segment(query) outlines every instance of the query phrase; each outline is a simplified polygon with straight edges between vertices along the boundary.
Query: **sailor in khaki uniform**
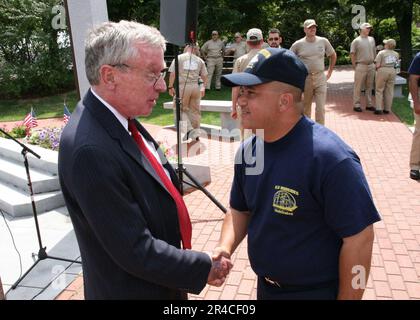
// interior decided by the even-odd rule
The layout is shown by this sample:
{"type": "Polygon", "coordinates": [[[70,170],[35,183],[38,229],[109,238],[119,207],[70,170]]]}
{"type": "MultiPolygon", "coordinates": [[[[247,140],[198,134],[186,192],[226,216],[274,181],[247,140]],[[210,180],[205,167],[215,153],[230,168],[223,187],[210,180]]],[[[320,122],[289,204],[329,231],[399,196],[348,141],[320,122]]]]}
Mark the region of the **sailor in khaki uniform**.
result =
{"type": "Polygon", "coordinates": [[[314,19],[309,19],[304,22],[304,31],[306,35],[305,37],[295,42],[290,49],[292,51],[298,56],[308,69],[308,75],[305,82],[304,99],[304,113],[307,117],[311,118],[311,109],[313,97],[315,100],[316,107],[315,112],[315,121],[323,125],[325,124],[325,107],[327,92],[327,80],[330,78],[337,59],[336,53],[329,41],[323,37],[316,36],[317,25],[314,19]],[[325,67],[324,62],[324,58],[326,55],[329,59],[329,66],[327,74],[326,76],[324,72],[325,67]]]}
{"type": "Polygon", "coordinates": [[[388,114],[391,110],[394,92],[394,87],[396,75],[397,73],[396,68],[398,64],[399,60],[399,54],[393,50],[396,45],[396,41],[393,39],[389,39],[383,41],[385,45],[385,49],[380,51],[377,55],[375,59],[376,67],[376,89],[375,93],[376,107],[375,114],[381,114],[383,113],[388,114]]]}
{"type": "MultiPolygon", "coordinates": [[[[263,42],[263,38],[262,31],[257,28],[250,28],[247,33],[247,45],[249,49],[248,53],[238,58],[235,63],[233,69],[232,73],[242,72],[247,68],[251,61],[257,54],[262,48],[263,42]]],[[[231,114],[232,118],[239,120],[239,125],[241,132],[241,138],[244,139],[251,135],[252,132],[248,130],[245,133],[241,122],[240,115],[240,110],[241,109],[237,110],[237,102],[239,90],[239,87],[232,87],[232,110],[231,114]]]]}
{"type": "Polygon", "coordinates": [[[240,57],[246,54],[247,52],[247,46],[245,41],[243,41],[242,36],[238,31],[234,36],[235,41],[225,52],[226,55],[233,55],[234,59],[233,60],[233,64],[240,57]]]}
{"type": "Polygon", "coordinates": [[[361,105],[361,91],[363,87],[365,88],[367,103],[366,110],[374,111],[372,99],[372,92],[374,85],[375,70],[374,59],[376,55],[376,46],[374,38],[369,36],[372,26],[368,23],[363,23],[360,27],[360,36],[354,39],[351,45],[350,52],[352,64],[355,71],[354,74],[354,96],[353,94],[354,111],[358,112],[362,112],[361,105]]]}
{"type": "MultiPolygon", "coordinates": [[[[195,54],[196,50],[188,44],[185,48],[184,53],[178,56],[179,74],[179,88],[182,101],[181,106],[181,120],[187,122],[187,132],[184,136],[183,141],[190,139],[199,141],[200,131],[200,122],[201,118],[200,107],[200,102],[205,93],[205,86],[207,83],[207,70],[204,61],[195,54]],[[204,84],[202,87],[199,83],[201,77],[204,84]]],[[[169,69],[170,74],[169,79],[168,88],[170,96],[174,96],[175,92],[173,87],[175,79],[175,60],[173,60],[169,69]]],[[[175,100],[174,102],[174,111],[175,109],[175,100]]]]}
{"type": "Polygon", "coordinates": [[[201,50],[203,58],[206,60],[208,73],[208,80],[206,88],[208,90],[210,90],[212,81],[214,74],[215,80],[215,86],[216,90],[221,90],[221,83],[220,81],[222,73],[223,63],[223,54],[225,50],[225,46],[223,42],[219,39],[219,35],[217,31],[212,31],[212,39],[207,41],[202,47],[201,50]]]}

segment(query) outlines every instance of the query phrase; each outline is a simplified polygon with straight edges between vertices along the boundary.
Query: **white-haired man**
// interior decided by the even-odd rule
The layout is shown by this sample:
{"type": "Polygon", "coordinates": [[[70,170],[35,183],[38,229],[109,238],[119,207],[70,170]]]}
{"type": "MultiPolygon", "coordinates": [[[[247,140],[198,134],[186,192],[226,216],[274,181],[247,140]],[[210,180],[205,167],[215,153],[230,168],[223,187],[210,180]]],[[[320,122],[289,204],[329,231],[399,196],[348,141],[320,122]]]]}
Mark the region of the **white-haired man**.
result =
{"type": "Polygon", "coordinates": [[[100,25],[90,32],[86,41],[86,72],[91,88],[77,106],[61,137],[58,165],[61,188],[72,221],[82,257],[85,299],[185,299],[187,292],[200,292],[208,282],[220,286],[229,267],[216,270],[207,254],[191,250],[181,250],[181,242],[184,249],[191,249],[191,224],[186,206],[179,191],[175,172],[168,163],[152,137],[135,118],[139,116],[147,116],[151,113],[160,93],[166,90],[164,77],[166,68],[164,60],[165,40],[157,29],[134,22],[122,21],[118,23],[107,22],[100,25]]]}

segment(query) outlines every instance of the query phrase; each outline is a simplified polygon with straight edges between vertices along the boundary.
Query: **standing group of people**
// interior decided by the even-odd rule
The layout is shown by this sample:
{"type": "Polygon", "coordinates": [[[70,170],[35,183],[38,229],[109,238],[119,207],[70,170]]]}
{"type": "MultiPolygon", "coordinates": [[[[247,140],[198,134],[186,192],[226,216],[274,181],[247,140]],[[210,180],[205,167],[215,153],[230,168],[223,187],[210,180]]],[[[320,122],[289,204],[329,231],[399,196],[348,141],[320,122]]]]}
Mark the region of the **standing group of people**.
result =
{"type": "MultiPolygon", "coordinates": [[[[262,31],[256,28],[248,30],[245,43],[242,39],[242,35],[238,32],[234,36],[235,41],[227,50],[224,43],[219,39],[219,35],[216,30],[212,32],[212,39],[206,42],[200,50],[198,46],[187,45],[184,50],[184,53],[178,56],[179,70],[179,82],[181,101],[181,120],[186,122],[186,132],[183,137],[183,141],[199,141],[200,133],[200,121],[201,117],[200,106],[201,99],[205,94],[205,90],[209,90],[214,79],[216,91],[221,89],[221,78],[223,66],[223,58],[225,54],[233,54],[234,60],[233,72],[243,71],[246,67],[254,55],[263,47],[271,47],[276,48],[281,47],[282,38],[278,29],[274,28],[269,30],[267,39],[268,43],[264,43],[262,31]]],[[[168,70],[170,73],[168,87],[169,94],[174,97],[175,93],[174,85],[175,79],[175,61],[173,60],[168,70]]],[[[233,105],[236,106],[236,99],[234,93],[232,96],[233,105]]],[[[236,119],[236,111],[232,111],[232,117],[236,119]]],[[[176,109],[174,100],[174,110],[176,109]]]]}
{"type": "Polygon", "coordinates": [[[353,99],[355,112],[362,112],[361,103],[361,92],[364,91],[366,96],[366,110],[372,111],[378,115],[383,113],[388,114],[391,110],[394,92],[394,86],[399,64],[399,54],[393,50],[396,46],[396,42],[393,38],[384,40],[385,49],[376,54],[376,46],[374,38],[369,35],[373,27],[369,23],[363,23],[360,27],[360,35],[352,42],[350,51],[352,64],[354,71],[354,94],[353,99]],[[375,94],[375,105],[374,105],[372,96],[374,90],[375,94]]]}
{"type": "MultiPolygon", "coordinates": [[[[258,278],[258,299],[361,299],[368,278],[373,244],[373,223],[380,220],[357,154],[329,129],[303,116],[302,94],[309,74],[303,62],[290,50],[269,47],[258,51],[249,62],[245,70],[221,77],[225,85],[237,88],[237,101],[243,127],[250,130],[263,129],[263,135],[257,134],[242,143],[235,161],[229,211],[225,216],[218,245],[211,254],[192,249],[192,226],[187,208],[179,191],[177,176],[153,138],[136,118],[150,115],[160,93],[167,89],[164,77],[166,69],[164,58],[165,40],[157,29],[134,22],[104,23],[91,31],[86,41],[86,72],[91,88],[79,103],[62,134],[59,155],[59,180],[81,252],[86,299],[187,299],[187,292],[198,293],[207,284],[221,286],[232,267],[231,256],[241,241],[248,235],[249,260],[258,278]]],[[[181,60],[186,72],[201,73],[200,61],[192,59],[188,54],[181,60]]],[[[260,33],[253,29],[248,39],[258,46],[260,33]]]]}
{"type": "MultiPolygon", "coordinates": [[[[368,22],[360,25],[360,35],[353,40],[350,49],[350,56],[355,73],[354,78],[354,93],[353,97],[354,111],[362,113],[361,98],[363,91],[367,99],[366,110],[372,111],[376,114],[389,113],[392,105],[394,86],[397,67],[399,63],[399,54],[394,51],[396,44],[395,40],[391,39],[384,40],[385,49],[377,54],[375,40],[370,34],[372,27],[368,22]],[[374,90],[376,102],[373,101],[373,94],[374,90]]],[[[308,70],[308,76],[305,83],[304,100],[304,115],[311,117],[312,101],[315,100],[315,120],[321,124],[325,125],[325,106],[327,94],[327,81],[331,76],[337,60],[337,55],[329,40],[316,34],[318,27],[314,19],[307,19],[303,25],[304,37],[294,43],[290,48],[304,63],[308,70]],[[329,60],[329,65],[326,74],[324,60],[326,56],[329,60]]],[[[215,79],[215,87],[217,91],[221,89],[220,79],[222,72],[224,54],[233,54],[234,60],[233,72],[243,71],[248,63],[255,54],[254,50],[256,42],[261,42],[259,49],[268,47],[281,48],[282,38],[280,31],[274,27],[268,31],[267,43],[264,42],[261,30],[254,27],[248,31],[245,43],[240,33],[235,33],[234,42],[227,50],[217,31],[212,31],[212,39],[206,42],[201,49],[202,55],[206,61],[209,73],[206,89],[210,90],[212,79],[215,79]],[[258,36],[249,37],[251,30],[258,36]],[[237,62],[240,57],[244,58],[237,62]]],[[[233,107],[233,118],[237,117],[235,93],[232,97],[233,107]]]]}

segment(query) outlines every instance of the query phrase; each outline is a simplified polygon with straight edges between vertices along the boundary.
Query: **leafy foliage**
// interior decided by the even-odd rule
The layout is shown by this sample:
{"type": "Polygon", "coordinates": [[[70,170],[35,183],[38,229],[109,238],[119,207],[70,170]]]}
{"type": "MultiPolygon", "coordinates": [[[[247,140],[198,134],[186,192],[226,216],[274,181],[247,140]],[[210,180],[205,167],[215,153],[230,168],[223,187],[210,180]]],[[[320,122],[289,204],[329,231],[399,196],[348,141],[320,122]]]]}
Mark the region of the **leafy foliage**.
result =
{"type": "MultiPolygon", "coordinates": [[[[2,127],[3,131],[4,131],[14,138],[18,139],[20,138],[24,138],[27,134],[27,127],[21,124],[17,124],[11,129],[13,130],[8,131],[5,126],[2,127]]],[[[0,133],[0,137],[3,138],[9,139],[9,137],[1,132],[0,133]]]]}
{"type": "Polygon", "coordinates": [[[52,7],[58,3],[54,0],[0,0],[0,27],[2,31],[0,35],[0,98],[7,98],[50,94],[73,87],[73,77],[71,69],[71,48],[63,43],[59,44],[59,31],[53,29],[51,23],[53,16],[51,12],[52,7]]]}

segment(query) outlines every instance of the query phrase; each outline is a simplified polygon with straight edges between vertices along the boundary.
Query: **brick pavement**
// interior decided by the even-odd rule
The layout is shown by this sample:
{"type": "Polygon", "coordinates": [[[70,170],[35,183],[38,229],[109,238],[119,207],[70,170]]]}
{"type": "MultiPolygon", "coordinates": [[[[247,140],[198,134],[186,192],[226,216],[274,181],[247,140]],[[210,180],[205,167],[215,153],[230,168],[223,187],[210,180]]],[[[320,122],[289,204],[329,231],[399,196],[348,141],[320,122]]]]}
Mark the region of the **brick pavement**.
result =
{"type": "MultiPolygon", "coordinates": [[[[352,95],[353,73],[349,68],[337,68],[329,82],[326,119],[326,125],[337,133],[359,154],[377,206],[383,220],[375,225],[375,240],[373,250],[372,268],[364,299],[420,299],[420,184],[408,178],[408,161],[412,135],[408,128],[393,114],[377,116],[370,112],[354,113],[352,109],[352,95]]],[[[197,163],[208,163],[211,168],[212,182],[207,188],[221,203],[227,206],[232,175],[233,154],[239,144],[202,139],[201,143],[196,145],[189,150],[188,160],[197,163]]],[[[256,299],[256,277],[251,268],[247,256],[247,248],[245,240],[233,255],[234,266],[224,285],[219,288],[207,286],[199,295],[190,295],[190,299],[256,299]]],[[[186,196],[185,200],[192,216],[193,230],[193,248],[197,250],[212,250],[217,243],[220,232],[223,214],[203,193],[196,191],[186,196]]],[[[83,281],[81,276],[59,295],[56,299],[83,299],[83,281]]],[[[174,132],[153,126],[147,126],[159,139],[166,139],[171,144],[175,144],[175,136],[174,132]]]]}

